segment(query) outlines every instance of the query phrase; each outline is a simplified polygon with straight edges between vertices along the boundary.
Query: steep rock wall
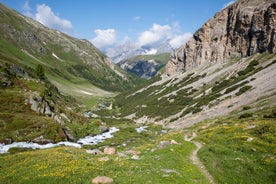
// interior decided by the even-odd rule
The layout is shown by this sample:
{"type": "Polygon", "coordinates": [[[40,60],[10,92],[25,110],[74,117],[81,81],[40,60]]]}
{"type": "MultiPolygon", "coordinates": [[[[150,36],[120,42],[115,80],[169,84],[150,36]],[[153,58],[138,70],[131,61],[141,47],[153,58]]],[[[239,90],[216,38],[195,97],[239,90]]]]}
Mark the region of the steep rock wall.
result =
{"type": "Polygon", "coordinates": [[[186,70],[190,68],[206,62],[221,62],[233,57],[245,57],[260,52],[260,53],[265,52],[276,53],[276,4],[275,0],[239,0],[239,1],[224,9],[204,24],[201,28],[196,31],[191,39],[183,46],[171,54],[170,59],[166,67],[166,74],[171,75],[177,72],[186,70]]]}

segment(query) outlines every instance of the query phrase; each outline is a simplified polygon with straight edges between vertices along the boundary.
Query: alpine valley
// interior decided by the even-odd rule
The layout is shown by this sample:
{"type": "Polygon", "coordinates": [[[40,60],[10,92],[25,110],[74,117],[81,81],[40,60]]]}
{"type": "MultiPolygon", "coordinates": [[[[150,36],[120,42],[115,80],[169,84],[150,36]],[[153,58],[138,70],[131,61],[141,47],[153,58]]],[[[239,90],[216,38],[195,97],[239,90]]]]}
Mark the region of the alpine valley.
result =
{"type": "Polygon", "coordinates": [[[276,182],[276,63],[276,2],[272,0],[239,0],[216,14],[194,33],[191,39],[170,54],[141,55],[126,59],[117,65],[109,58],[87,40],[80,40],[46,27],[30,18],[24,16],[0,3],[0,154],[0,183],[92,183],[148,183],[257,183],[272,184],[276,182]]]}

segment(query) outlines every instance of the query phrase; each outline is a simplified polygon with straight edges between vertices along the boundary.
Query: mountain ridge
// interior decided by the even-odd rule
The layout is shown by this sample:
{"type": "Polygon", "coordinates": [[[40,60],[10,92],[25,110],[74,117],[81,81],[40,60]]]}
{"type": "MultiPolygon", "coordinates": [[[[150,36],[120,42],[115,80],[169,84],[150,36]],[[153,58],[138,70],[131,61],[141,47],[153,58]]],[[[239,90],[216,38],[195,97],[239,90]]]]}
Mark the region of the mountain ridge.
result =
{"type": "Polygon", "coordinates": [[[119,45],[117,45],[113,48],[110,48],[105,51],[105,52],[108,56],[112,58],[112,60],[116,63],[121,62],[130,58],[140,55],[150,55],[168,53],[173,51],[174,49],[170,46],[169,41],[169,40],[159,44],[162,44],[160,45],[140,46],[140,47],[135,44],[131,42],[126,42],[119,45]]]}

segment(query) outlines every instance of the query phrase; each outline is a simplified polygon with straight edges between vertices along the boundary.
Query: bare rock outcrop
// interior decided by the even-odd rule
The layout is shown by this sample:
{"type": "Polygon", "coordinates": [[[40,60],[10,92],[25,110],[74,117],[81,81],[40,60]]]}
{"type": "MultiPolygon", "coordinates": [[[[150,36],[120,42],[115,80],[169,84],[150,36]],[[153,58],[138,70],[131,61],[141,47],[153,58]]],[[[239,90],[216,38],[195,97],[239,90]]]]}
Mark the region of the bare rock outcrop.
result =
{"type": "Polygon", "coordinates": [[[276,53],[276,4],[275,0],[239,0],[239,1],[222,10],[221,12],[215,14],[215,16],[205,23],[201,28],[196,31],[191,39],[183,46],[171,54],[170,59],[166,67],[166,74],[171,75],[180,71],[184,71],[188,69],[206,62],[222,62],[232,57],[246,57],[256,53],[268,52],[271,53],[276,53]]]}

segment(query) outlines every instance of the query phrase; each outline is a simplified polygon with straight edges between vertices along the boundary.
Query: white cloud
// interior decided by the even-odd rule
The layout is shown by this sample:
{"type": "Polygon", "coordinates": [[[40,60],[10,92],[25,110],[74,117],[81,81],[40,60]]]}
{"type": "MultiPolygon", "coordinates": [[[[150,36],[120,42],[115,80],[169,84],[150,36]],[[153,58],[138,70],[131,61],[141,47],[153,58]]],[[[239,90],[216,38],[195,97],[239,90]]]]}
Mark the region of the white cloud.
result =
{"type": "Polygon", "coordinates": [[[169,43],[173,48],[177,48],[186,43],[192,36],[192,34],[190,33],[185,33],[181,35],[177,35],[172,38],[169,42],[169,43]]]}
{"type": "Polygon", "coordinates": [[[97,47],[103,49],[106,47],[110,46],[116,43],[116,31],[113,29],[107,29],[103,30],[99,29],[97,29],[94,31],[96,35],[96,37],[95,37],[90,41],[97,47]]]}
{"type": "Polygon", "coordinates": [[[227,3],[226,2],[223,6],[223,9],[233,4],[234,2],[235,4],[235,1],[231,1],[227,3]]]}
{"type": "Polygon", "coordinates": [[[72,32],[73,27],[70,21],[65,19],[63,19],[53,13],[50,7],[44,4],[38,4],[37,7],[35,15],[33,16],[35,20],[36,20],[44,25],[53,29],[59,30],[59,31],[63,32],[68,33],[72,32]]]}
{"type": "Polygon", "coordinates": [[[142,18],[139,16],[137,16],[133,18],[134,21],[138,21],[142,18]]]}
{"type": "Polygon", "coordinates": [[[157,45],[160,44],[165,41],[165,42],[168,41],[170,45],[174,48],[177,48],[186,43],[188,40],[192,35],[191,33],[178,34],[176,34],[180,32],[180,25],[177,23],[179,22],[174,22],[172,26],[167,25],[163,25],[153,24],[153,25],[149,30],[142,32],[138,38],[138,43],[137,43],[140,47],[145,46],[157,45]]]}
{"type": "Polygon", "coordinates": [[[154,44],[161,41],[165,40],[169,38],[171,34],[171,27],[168,25],[164,25],[164,26],[156,24],[153,24],[153,25],[149,30],[142,32],[138,38],[138,45],[140,46],[144,46],[154,44]]]}
{"type": "Polygon", "coordinates": [[[26,1],[25,2],[22,8],[23,10],[23,14],[27,16],[32,17],[31,10],[31,9],[29,5],[29,1],[28,0],[26,1]]]}

